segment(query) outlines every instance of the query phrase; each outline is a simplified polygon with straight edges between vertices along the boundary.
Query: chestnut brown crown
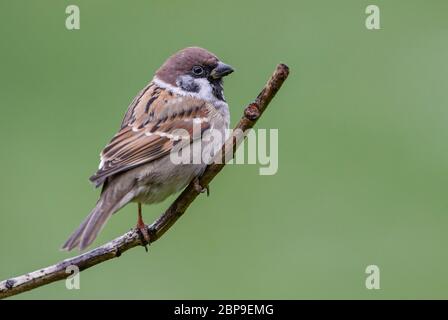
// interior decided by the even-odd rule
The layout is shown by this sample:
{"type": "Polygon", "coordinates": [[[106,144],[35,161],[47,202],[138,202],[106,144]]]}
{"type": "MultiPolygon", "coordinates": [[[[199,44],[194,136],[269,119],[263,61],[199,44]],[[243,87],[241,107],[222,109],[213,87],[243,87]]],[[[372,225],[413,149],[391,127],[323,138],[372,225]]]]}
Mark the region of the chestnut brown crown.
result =
{"type": "Polygon", "coordinates": [[[159,79],[176,87],[176,81],[179,76],[188,75],[195,77],[200,77],[207,78],[211,77],[215,78],[221,78],[233,72],[233,68],[221,62],[217,56],[205,49],[198,47],[188,47],[177,52],[168,58],[162,66],[157,70],[156,75],[159,79]]]}

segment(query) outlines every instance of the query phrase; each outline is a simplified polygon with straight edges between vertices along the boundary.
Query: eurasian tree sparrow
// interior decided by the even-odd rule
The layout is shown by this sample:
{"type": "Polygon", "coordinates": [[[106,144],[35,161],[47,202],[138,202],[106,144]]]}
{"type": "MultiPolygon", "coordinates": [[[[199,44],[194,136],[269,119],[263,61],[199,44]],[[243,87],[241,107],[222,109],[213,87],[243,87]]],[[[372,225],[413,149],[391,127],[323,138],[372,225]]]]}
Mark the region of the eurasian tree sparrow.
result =
{"type": "Polygon", "coordinates": [[[101,162],[98,171],[89,179],[98,187],[102,185],[102,191],[96,206],[61,248],[71,250],[77,247],[82,250],[92,243],[111,215],[130,202],[138,202],[138,216],[137,227],[148,242],[150,240],[141,215],[141,205],[156,203],[181,190],[193,179],[201,175],[206,167],[207,163],[174,164],[170,159],[170,153],[179,141],[184,141],[188,144],[197,143],[206,144],[200,137],[193,136],[193,126],[199,124],[201,132],[211,128],[220,131],[223,137],[229,126],[229,110],[223,94],[223,77],[233,72],[233,68],[222,62],[213,54],[202,48],[190,47],[175,53],[160,67],[152,80],[134,99],[128,108],[118,132],[101,153],[101,162]],[[178,131],[188,133],[187,137],[177,135],[178,131]]]}

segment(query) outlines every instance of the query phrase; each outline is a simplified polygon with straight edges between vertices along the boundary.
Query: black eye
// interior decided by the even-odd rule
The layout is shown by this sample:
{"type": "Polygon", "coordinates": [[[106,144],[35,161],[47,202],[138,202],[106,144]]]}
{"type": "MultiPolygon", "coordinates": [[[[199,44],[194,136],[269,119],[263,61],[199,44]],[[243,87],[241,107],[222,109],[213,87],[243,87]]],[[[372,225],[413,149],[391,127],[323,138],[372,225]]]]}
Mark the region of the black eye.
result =
{"type": "Polygon", "coordinates": [[[203,74],[204,72],[204,71],[203,67],[199,66],[194,66],[192,69],[193,74],[197,76],[199,76],[203,74]]]}

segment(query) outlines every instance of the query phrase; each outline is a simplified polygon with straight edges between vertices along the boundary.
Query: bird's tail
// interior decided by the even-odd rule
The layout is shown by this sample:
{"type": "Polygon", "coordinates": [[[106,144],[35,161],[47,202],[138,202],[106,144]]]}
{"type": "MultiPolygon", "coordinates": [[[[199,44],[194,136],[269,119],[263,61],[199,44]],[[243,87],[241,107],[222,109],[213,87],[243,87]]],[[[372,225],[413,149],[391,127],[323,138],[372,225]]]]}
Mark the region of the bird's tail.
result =
{"type": "Polygon", "coordinates": [[[112,214],[120,209],[132,199],[132,196],[128,193],[122,194],[121,196],[117,195],[116,189],[108,187],[104,188],[100,198],[95,207],[85,219],[64,244],[60,250],[64,250],[69,251],[77,247],[82,250],[89,246],[93,242],[112,214]]]}

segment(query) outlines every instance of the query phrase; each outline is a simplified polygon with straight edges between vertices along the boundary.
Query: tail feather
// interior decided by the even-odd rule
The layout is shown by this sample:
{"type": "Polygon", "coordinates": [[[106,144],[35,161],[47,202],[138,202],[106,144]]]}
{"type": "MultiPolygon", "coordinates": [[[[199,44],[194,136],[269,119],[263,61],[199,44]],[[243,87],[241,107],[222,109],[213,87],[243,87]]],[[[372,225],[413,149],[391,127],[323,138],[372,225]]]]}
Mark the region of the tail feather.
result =
{"type": "Polygon", "coordinates": [[[122,198],[118,201],[107,205],[102,205],[108,209],[101,212],[101,213],[93,215],[85,227],[79,247],[81,251],[82,250],[90,245],[95,239],[106,223],[110,216],[120,209],[130,201],[133,199],[133,195],[129,193],[122,198]]]}
{"type": "Polygon", "coordinates": [[[92,210],[92,211],[84,220],[80,225],[72,234],[62,247],[61,250],[65,250],[69,251],[73,249],[74,248],[78,247],[81,238],[86,226],[90,220],[91,216],[94,212],[94,210],[92,210]]]}
{"type": "Polygon", "coordinates": [[[115,188],[108,186],[102,193],[100,198],[95,207],[68,239],[61,248],[63,250],[69,251],[77,247],[82,250],[89,246],[95,239],[113,213],[114,213],[120,209],[130,201],[132,200],[133,196],[129,189],[126,193],[122,190],[114,190],[115,188]]]}

